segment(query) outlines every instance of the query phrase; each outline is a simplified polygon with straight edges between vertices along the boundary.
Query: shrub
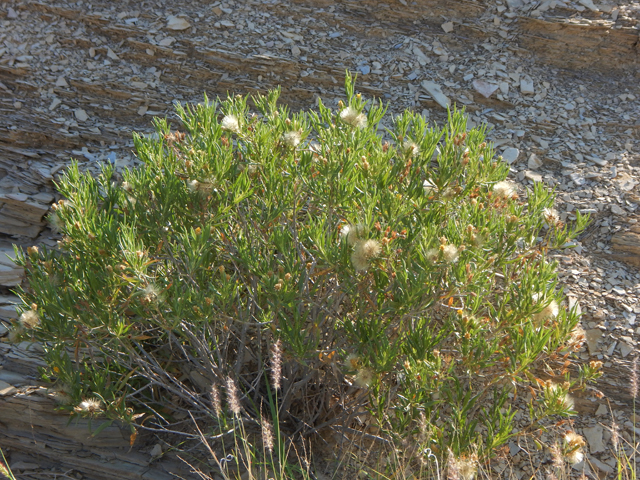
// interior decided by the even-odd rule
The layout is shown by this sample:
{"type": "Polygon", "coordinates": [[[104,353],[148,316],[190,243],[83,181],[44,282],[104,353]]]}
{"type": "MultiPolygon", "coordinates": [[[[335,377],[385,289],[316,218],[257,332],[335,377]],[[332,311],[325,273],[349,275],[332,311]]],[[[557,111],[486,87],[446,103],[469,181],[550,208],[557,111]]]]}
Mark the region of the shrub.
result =
{"type": "Polygon", "coordinates": [[[251,113],[243,96],[176,109],[185,132],[171,131],[167,120],[156,119],[156,136],[133,135],[141,166],[117,175],[109,165],[95,178],[72,164],[58,186],[63,197],[52,215],[63,236],[58,250],[32,247],[20,260],[28,271],[28,286],[20,292],[25,308],[17,331],[44,342],[48,366],[44,376],[57,384],[64,407],[83,415],[103,414],[132,423],[133,428],[161,429],[195,436],[194,421],[205,438],[225,442],[235,432],[249,437],[263,426],[275,428],[276,462],[284,463],[291,439],[335,432],[351,437],[360,433],[381,443],[413,445],[416,452],[487,457],[513,434],[514,424],[509,398],[524,388],[533,393],[529,420],[535,426],[551,415],[569,415],[573,406],[565,399],[575,381],[556,386],[538,380],[532,372],[542,362],[571,352],[567,345],[579,317],[567,310],[557,285],[556,264],[547,260],[547,250],[565,246],[588,221],[578,213],[574,227],[565,226],[552,210],[553,196],[540,182],[525,192],[505,180],[509,170],[486,141],[484,127],[467,130],[464,112],[452,111],[444,128],[427,125],[421,116],[407,110],[392,120],[392,127],[381,134],[384,105],[364,101],[347,75],[345,102],[336,113],[319,102],[317,111],[294,113],[277,104],[279,90],[251,98],[257,113],[251,113]]]}

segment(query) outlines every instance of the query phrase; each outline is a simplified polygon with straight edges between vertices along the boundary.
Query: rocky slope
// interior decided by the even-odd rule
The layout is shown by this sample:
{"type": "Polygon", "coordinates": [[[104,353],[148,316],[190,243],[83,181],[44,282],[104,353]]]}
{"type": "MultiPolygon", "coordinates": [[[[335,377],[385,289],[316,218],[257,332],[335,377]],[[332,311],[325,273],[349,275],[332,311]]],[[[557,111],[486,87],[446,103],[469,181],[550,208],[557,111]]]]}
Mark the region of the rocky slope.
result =
{"type": "MultiPolygon", "coordinates": [[[[12,244],[57,243],[44,218],[56,195],[53,182],[73,156],[88,170],[108,161],[122,168],[133,165],[131,130],[149,133],[153,116],[168,116],[177,125],[172,103],[202,102],[203,91],[211,96],[262,91],[282,85],[283,100],[294,108],[312,108],[318,97],[333,108],[341,97],[345,69],[359,73],[358,91],[389,103],[392,113],[411,107],[436,123],[446,119],[446,105],[465,106],[470,125],[489,124],[490,138],[512,167],[512,178],[526,187],[540,181],[558,190],[558,210],[563,220],[575,218],[575,211],[590,213],[594,220],[574,249],[556,254],[570,303],[579,302],[586,343],[579,356],[604,361],[606,374],[598,386],[612,404],[610,409],[595,389],[575,399],[579,414],[574,426],[589,441],[589,457],[584,469],[601,478],[613,475],[615,464],[609,451],[611,412],[628,439],[640,424],[633,423],[628,382],[630,359],[636,355],[640,332],[640,232],[638,206],[640,202],[639,103],[640,3],[627,1],[499,0],[473,1],[417,0],[261,0],[201,2],[155,0],[81,1],[0,1],[0,234],[4,235],[0,250],[13,253],[12,244]]],[[[0,344],[0,446],[9,452],[10,462],[22,479],[76,473],[92,478],[161,478],[184,467],[168,454],[159,462],[152,438],[141,438],[129,450],[129,436],[114,425],[94,439],[82,433],[83,423],[68,431],[44,389],[37,387],[38,346],[0,344]]],[[[519,479],[534,474],[532,465],[522,459],[525,446],[513,441],[504,464],[519,479]]],[[[23,272],[0,258],[0,284],[10,288],[20,282],[23,272]]],[[[14,299],[7,290],[0,298],[0,318],[15,318],[14,299]]]]}

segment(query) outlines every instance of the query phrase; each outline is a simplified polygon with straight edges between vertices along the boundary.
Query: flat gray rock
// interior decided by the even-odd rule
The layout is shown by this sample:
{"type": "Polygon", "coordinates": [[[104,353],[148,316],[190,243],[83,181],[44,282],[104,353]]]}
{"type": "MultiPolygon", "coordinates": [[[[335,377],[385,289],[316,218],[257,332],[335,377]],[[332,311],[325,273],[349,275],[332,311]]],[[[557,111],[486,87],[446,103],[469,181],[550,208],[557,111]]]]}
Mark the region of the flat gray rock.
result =
{"type": "Polygon", "coordinates": [[[440,86],[434,82],[425,80],[421,84],[422,86],[442,108],[446,109],[450,105],[450,101],[448,97],[443,93],[440,86]]]}

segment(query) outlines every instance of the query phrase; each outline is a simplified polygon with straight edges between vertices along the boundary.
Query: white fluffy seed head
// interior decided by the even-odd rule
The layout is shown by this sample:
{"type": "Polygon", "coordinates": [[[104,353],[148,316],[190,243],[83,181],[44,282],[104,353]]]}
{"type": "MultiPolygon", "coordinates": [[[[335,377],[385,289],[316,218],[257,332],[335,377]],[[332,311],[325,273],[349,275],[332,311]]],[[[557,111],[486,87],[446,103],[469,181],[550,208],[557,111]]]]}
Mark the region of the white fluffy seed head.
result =
{"type": "Polygon", "coordinates": [[[291,131],[284,134],[282,139],[284,143],[290,147],[295,148],[300,144],[302,136],[302,132],[299,130],[295,131],[291,131]]]}
{"type": "Polygon", "coordinates": [[[427,260],[431,263],[436,263],[438,259],[439,254],[439,250],[436,248],[431,248],[425,252],[425,256],[427,260]]]}
{"type": "Polygon", "coordinates": [[[50,392],[50,394],[53,398],[55,402],[63,405],[67,405],[71,404],[72,400],[72,398],[65,392],[61,390],[54,390],[50,392]]]}
{"type": "Polygon", "coordinates": [[[361,240],[363,236],[367,235],[367,229],[365,225],[361,224],[354,225],[343,225],[340,230],[340,233],[342,240],[346,240],[348,244],[352,246],[361,240]]]}
{"type": "Polygon", "coordinates": [[[354,107],[345,107],[340,113],[340,119],[345,123],[357,128],[363,128],[367,126],[367,119],[365,114],[357,111],[354,107]]]}
{"type": "Polygon", "coordinates": [[[495,184],[493,188],[493,193],[497,196],[501,198],[505,198],[513,196],[516,192],[516,186],[510,182],[506,181],[502,181],[495,184]]]}
{"type": "Polygon", "coordinates": [[[371,239],[361,243],[361,248],[362,254],[365,258],[370,259],[377,257],[381,252],[381,246],[379,242],[375,240],[371,239]]]}
{"type": "Polygon", "coordinates": [[[545,225],[548,227],[552,227],[558,225],[560,222],[560,218],[558,212],[554,209],[546,208],[543,210],[543,214],[545,221],[545,225]]]}
{"type": "Polygon", "coordinates": [[[461,479],[462,480],[472,480],[476,477],[478,463],[476,456],[469,456],[458,459],[458,467],[461,479]]]}
{"type": "Polygon", "coordinates": [[[155,304],[159,302],[160,298],[160,290],[154,285],[150,283],[143,289],[142,298],[143,303],[150,304],[155,304]]]}
{"type": "Polygon", "coordinates": [[[32,329],[36,327],[40,324],[40,319],[37,313],[33,309],[22,313],[19,319],[21,326],[28,329],[32,329]]]}
{"type": "Polygon", "coordinates": [[[361,255],[360,256],[358,251],[354,251],[351,256],[351,260],[355,270],[358,271],[362,271],[366,270],[369,266],[369,264],[366,258],[361,255]]]}
{"type": "Polygon", "coordinates": [[[348,355],[345,362],[348,369],[355,370],[359,367],[360,363],[360,359],[358,355],[352,353],[348,355]]]}
{"type": "Polygon", "coordinates": [[[193,192],[197,192],[201,193],[206,194],[210,193],[213,189],[213,183],[206,181],[200,181],[195,179],[188,182],[188,188],[193,192]]]}
{"type": "Polygon", "coordinates": [[[444,259],[448,262],[450,263],[454,262],[457,258],[459,254],[459,252],[456,246],[451,244],[449,244],[441,247],[443,254],[444,259]]]}
{"type": "Polygon", "coordinates": [[[18,324],[9,330],[8,339],[10,343],[17,343],[25,332],[24,328],[22,324],[18,324]]]}
{"type": "Polygon", "coordinates": [[[378,256],[382,251],[381,245],[378,241],[371,239],[364,241],[359,241],[355,244],[354,251],[351,256],[351,258],[354,268],[358,271],[366,270],[369,266],[369,260],[378,256]]]}
{"type": "Polygon", "coordinates": [[[221,125],[222,129],[236,133],[240,133],[240,127],[238,119],[235,115],[227,115],[221,120],[221,125]]]}
{"type": "MultiPolygon", "coordinates": [[[[556,318],[559,312],[559,305],[555,300],[551,300],[549,304],[544,307],[542,311],[535,314],[533,316],[534,321],[538,322],[542,322],[546,320],[556,318]]],[[[532,296],[534,303],[542,303],[544,300],[542,294],[535,294],[532,296]]]]}
{"type": "Polygon", "coordinates": [[[411,157],[415,157],[419,154],[420,150],[417,144],[410,140],[411,139],[406,139],[403,143],[403,148],[411,157]]]}
{"type": "Polygon", "coordinates": [[[76,408],[75,406],[75,411],[79,412],[90,413],[90,414],[95,413],[102,411],[102,403],[99,399],[93,398],[83,400],[76,408]]]}
{"type": "MultiPolygon", "coordinates": [[[[574,410],[574,401],[572,397],[567,393],[563,390],[561,386],[557,384],[552,382],[548,382],[545,386],[545,396],[551,398],[556,397],[558,403],[561,408],[570,410],[574,410]]],[[[583,438],[579,436],[579,434],[578,437],[583,438]]]]}
{"type": "Polygon", "coordinates": [[[367,388],[371,383],[373,379],[373,371],[369,368],[362,368],[356,373],[355,383],[357,387],[363,388],[367,388]]]}
{"type": "Polygon", "coordinates": [[[566,453],[565,458],[570,464],[574,465],[581,462],[584,458],[583,448],[586,444],[582,436],[579,435],[572,431],[570,431],[565,434],[564,440],[565,442],[565,449],[566,453]]]}

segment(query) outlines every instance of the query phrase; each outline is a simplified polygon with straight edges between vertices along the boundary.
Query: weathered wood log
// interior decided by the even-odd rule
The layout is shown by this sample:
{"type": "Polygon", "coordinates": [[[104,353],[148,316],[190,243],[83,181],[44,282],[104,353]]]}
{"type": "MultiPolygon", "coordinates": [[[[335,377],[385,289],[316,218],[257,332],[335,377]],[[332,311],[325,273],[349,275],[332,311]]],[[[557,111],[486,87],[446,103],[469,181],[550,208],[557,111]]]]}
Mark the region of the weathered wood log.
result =
{"type": "Polygon", "coordinates": [[[611,256],[613,259],[625,262],[640,268],[640,226],[634,225],[629,231],[616,233],[612,238],[611,241],[613,249],[616,253],[611,256]]]}
{"type": "Polygon", "coordinates": [[[544,20],[528,17],[519,17],[521,33],[519,37],[519,45],[531,52],[546,63],[563,68],[575,70],[588,69],[600,71],[618,70],[631,70],[637,67],[639,62],[638,37],[637,30],[629,28],[614,29],[609,25],[569,23],[567,19],[563,18],[555,20],[551,19],[544,20]]]}
{"type": "Polygon", "coordinates": [[[189,467],[176,458],[154,461],[149,454],[139,451],[147,447],[144,441],[140,438],[130,447],[130,430],[116,423],[111,423],[104,419],[70,419],[69,414],[55,410],[55,401],[47,397],[47,390],[41,386],[19,393],[14,393],[0,397],[0,443],[5,451],[21,452],[20,457],[24,463],[25,454],[32,458],[31,463],[45,470],[55,467],[70,470],[81,471],[85,477],[98,480],[158,479],[162,480],[175,478],[172,474],[189,476],[189,467]],[[104,427],[97,435],[91,434],[104,427]]]}

